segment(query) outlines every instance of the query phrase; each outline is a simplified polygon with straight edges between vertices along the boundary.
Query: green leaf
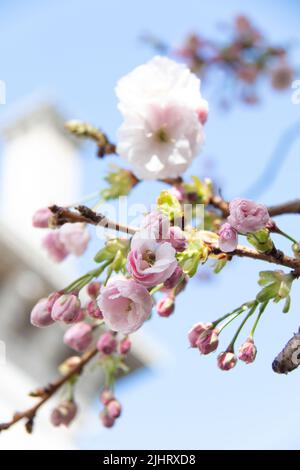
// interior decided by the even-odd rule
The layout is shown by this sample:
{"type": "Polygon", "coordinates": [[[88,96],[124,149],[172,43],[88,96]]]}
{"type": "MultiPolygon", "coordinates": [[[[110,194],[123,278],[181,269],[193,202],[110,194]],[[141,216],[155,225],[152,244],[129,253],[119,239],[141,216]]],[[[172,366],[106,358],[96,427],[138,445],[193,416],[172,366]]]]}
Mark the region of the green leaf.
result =
{"type": "Polygon", "coordinates": [[[167,216],[170,220],[174,220],[182,217],[183,214],[181,205],[177,198],[170,193],[169,191],[165,190],[160,193],[160,194],[157,199],[157,204],[158,210],[167,216]]]}

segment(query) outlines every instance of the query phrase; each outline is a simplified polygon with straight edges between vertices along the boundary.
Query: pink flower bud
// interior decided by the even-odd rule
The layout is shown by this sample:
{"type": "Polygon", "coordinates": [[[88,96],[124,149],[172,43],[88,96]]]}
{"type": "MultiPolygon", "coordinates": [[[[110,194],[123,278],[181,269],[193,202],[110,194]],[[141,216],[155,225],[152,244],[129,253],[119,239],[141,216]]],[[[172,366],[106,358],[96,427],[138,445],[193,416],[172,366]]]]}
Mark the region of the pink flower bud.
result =
{"type": "Polygon", "coordinates": [[[64,245],[68,251],[76,256],[80,256],[83,254],[87,247],[90,237],[89,233],[84,224],[80,223],[66,223],[60,228],[59,233],[60,240],[64,245]]]}
{"type": "Polygon", "coordinates": [[[213,327],[212,323],[205,323],[201,322],[196,324],[192,327],[188,333],[188,337],[190,344],[191,347],[193,348],[197,347],[197,342],[199,338],[200,334],[201,334],[206,331],[209,331],[213,329],[213,327]]]}
{"type": "Polygon", "coordinates": [[[73,294],[66,294],[59,297],[55,302],[52,308],[51,316],[53,320],[58,321],[62,321],[66,323],[75,323],[82,315],[80,302],[77,296],[73,294]]]}
{"type": "Polygon", "coordinates": [[[171,244],[173,247],[177,252],[181,252],[185,250],[187,246],[187,240],[185,235],[181,228],[177,226],[171,226],[169,230],[167,235],[167,239],[171,244]]]}
{"type": "Polygon", "coordinates": [[[89,296],[93,299],[96,299],[98,296],[100,291],[101,283],[97,281],[92,281],[94,282],[89,283],[87,287],[87,292],[89,296]]]}
{"type": "Polygon", "coordinates": [[[81,322],[74,325],[67,330],[64,336],[64,343],[71,347],[73,349],[79,352],[84,351],[91,343],[93,339],[92,332],[92,327],[88,323],[81,322]]]}
{"type": "Polygon", "coordinates": [[[116,349],[117,345],[117,340],[116,342],[115,336],[116,335],[109,331],[101,335],[97,343],[97,348],[101,353],[105,355],[109,355],[113,353],[116,349]]]}
{"type": "Polygon", "coordinates": [[[217,360],[218,367],[222,370],[227,371],[231,369],[236,365],[237,359],[233,352],[223,352],[219,354],[217,360]]]}
{"type": "Polygon", "coordinates": [[[229,206],[229,210],[230,214],[228,218],[228,223],[238,232],[242,234],[252,233],[264,228],[270,219],[267,207],[263,205],[250,200],[237,198],[230,202],[229,206]]]}
{"type": "Polygon", "coordinates": [[[119,344],[119,352],[121,355],[125,355],[130,351],[131,347],[131,342],[129,338],[127,337],[125,337],[119,344]]]}
{"type": "Polygon", "coordinates": [[[61,295],[59,292],[54,292],[50,294],[47,299],[48,303],[47,302],[47,307],[51,313],[54,304],[55,302],[61,295]]]}
{"type": "Polygon", "coordinates": [[[218,329],[214,328],[209,330],[204,331],[200,334],[196,343],[196,345],[201,353],[205,355],[210,353],[216,350],[218,346],[219,341],[218,336],[219,332],[218,329]]]}
{"type": "Polygon", "coordinates": [[[238,358],[243,361],[247,364],[254,362],[257,353],[257,349],[252,338],[249,337],[244,343],[240,346],[238,354],[238,358]]]}
{"type": "Polygon", "coordinates": [[[51,414],[50,419],[51,423],[55,426],[59,426],[61,425],[68,426],[74,418],[76,415],[77,411],[77,407],[75,403],[75,402],[67,400],[66,400],[62,402],[55,408],[54,408],[51,414]]]}
{"type": "Polygon", "coordinates": [[[175,307],[175,303],[173,298],[171,297],[166,297],[161,299],[157,302],[156,307],[157,313],[162,317],[169,317],[174,311],[175,307]]]}
{"type": "Polygon", "coordinates": [[[177,266],[174,272],[170,277],[170,278],[165,281],[164,283],[164,287],[167,289],[171,289],[175,287],[178,283],[183,274],[183,272],[180,266],[177,266]]]}
{"type": "Polygon", "coordinates": [[[112,399],[107,405],[107,412],[109,416],[115,419],[119,417],[121,413],[121,406],[119,402],[115,399],[112,399]]]}
{"type": "Polygon", "coordinates": [[[32,324],[33,325],[37,327],[45,327],[50,325],[54,323],[54,321],[51,316],[51,311],[48,307],[48,299],[46,298],[41,298],[33,308],[31,313],[30,320],[32,324]]]}
{"type": "Polygon", "coordinates": [[[57,262],[61,262],[62,261],[67,257],[69,253],[64,244],[61,242],[59,232],[57,231],[52,231],[48,233],[47,233],[43,239],[42,240],[42,245],[46,250],[53,261],[57,262]]]}
{"type": "Polygon", "coordinates": [[[33,215],[32,220],[32,225],[37,228],[48,228],[50,219],[53,215],[51,211],[48,207],[44,207],[46,208],[41,208],[36,211],[33,215]]]}
{"type": "Polygon", "coordinates": [[[87,304],[86,309],[86,310],[89,316],[96,319],[102,319],[103,317],[101,310],[99,308],[96,300],[92,300],[87,304]]]}
{"type": "Polygon", "coordinates": [[[110,428],[114,425],[115,421],[115,419],[108,414],[106,410],[103,410],[100,414],[100,419],[104,427],[109,428],[110,428]]]}
{"type": "Polygon", "coordinates": [[[114,396],[110,389],[106,388],[104,388],[100,396],[100,399],[103,404],[103,405],[107,406],[110,401],[114,399],[114,396]]]}
{"type": "Polygon", "coordinates": [[[237,247],[238,241],[238,235],[236,230],[228,223],[224,223],[221,227],[219,233],[220,238],[219,239],[219,246],[221,250],[221,251],[226,252],[225,253],[234,251],[237,247]]]}

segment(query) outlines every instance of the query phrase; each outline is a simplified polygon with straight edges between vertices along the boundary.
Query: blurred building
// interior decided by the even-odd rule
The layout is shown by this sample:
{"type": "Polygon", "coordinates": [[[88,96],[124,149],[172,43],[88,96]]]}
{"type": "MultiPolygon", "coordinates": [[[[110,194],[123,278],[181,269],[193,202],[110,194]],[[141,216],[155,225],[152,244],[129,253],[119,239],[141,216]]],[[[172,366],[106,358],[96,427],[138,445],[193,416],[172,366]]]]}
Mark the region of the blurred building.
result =
{"type": "MultiPolygon", "coordinates": [[[[22,396],[26,394],[28,384],[43,384],[57,375],[57,366],[71,351],[62,344],[62,326],[56,324],[49,328],[39,329],[32,326],[29,319],[30,310],[38,299],[68,284],[78,274],[76,266],[71,260],[58,265],[50,261],[40,248],[40,241],[43,230],[33,229],[31,223],[32,214],[38,208],[55,202],[62,205],[71,203],[78,200],[80,194],[81,170],[78,142],[65,132],[63,124],[64,120],[59,111],[52,104],[39,102],[31,106],[24,106],[3,120],[1,131],[3,142],[1,179],[0,268],[0,303],[1,307],[0,330],[0,340],[6,344],[6,361],[1,367],[5,382],[0,389],[0,398],[5,410],[5,416],[0,415],[0,420],[7,418],[22,402],[22,396]]],[[[132,369],[144,366],[149,360],[146,347],[140,348],[138,337],[130,359],[132,369]]],[[[101,371],[97,371],[81,390],[81,395],[90,401],[94,392],[99,389],[102,380],[101,371]]],[[[46,448],[51,445],[47,439],[43,440],[39,432],[38,446],[46,448]]],[[[69,432],[63,437],[64,447],[72,446],[69,432]]],[[[9,447],[9,437],[14,431],[5,433],[4,445],[9,447]]]]}

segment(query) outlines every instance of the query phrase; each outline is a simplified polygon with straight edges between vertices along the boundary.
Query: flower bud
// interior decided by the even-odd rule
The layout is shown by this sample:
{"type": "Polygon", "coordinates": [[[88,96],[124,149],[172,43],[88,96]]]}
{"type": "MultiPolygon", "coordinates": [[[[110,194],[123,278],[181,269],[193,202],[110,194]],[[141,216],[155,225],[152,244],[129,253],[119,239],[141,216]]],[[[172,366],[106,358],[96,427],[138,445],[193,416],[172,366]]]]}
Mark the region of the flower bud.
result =
{"type": "Polygon", "coordinates": [[[129,338],[127,337],[125,337],[119,344],[119,352],[121,355],[125,355],[130,351],[131,347],[131,342],[129,338]]]}
{"type": "Polygon", "coordinates": [[[185,250],[187,246],[187,240],[185,235],[183,231],[180,227],[176,226],[173,226],[169,228],[167,235],[167,239],[171,244],[173,247],[177,252],[181,252],[185,250]]]}
{"type": "Polygon", "coordinates": [[[62,321],[66,323],[75,323],[82,315],[81,306],[80,302],[78,298],[75,294],[66,294],[59,297],[55,302],[53,306],[51,314],[53,320],[58,321],[62,321]]]}
{"type": "Polygon", "coordinates": [[[115,399],[112,399],[107,405],[107,412],[109,416],[115,419],[119,417],[121,413],[121,406],[119,402],[115,399]]]}
{"type": "Polygon", "coordinates": [[[109,331],[101,335],[97,343],[97,348],[101,353],[105,355],[109,355],[113,353],[116,349],[117,345],[117,342],[115,338],[115,334],[109,331]]]}
{"type": "Polygon", "coordinates": [[[216,350],[218,346],[219,340],[218,338],[219,330],[215,328],[208,330],[204,331],[200,334],[196,343],[196,345],[201,353],[205,355],[210,353],[216,350]]]}
{"type": "Polygon", "coordinates": [[[100,401],[106,406],[112,400],[114,400],[114,396],[111,390],[105,387],[101,393],[100,397],[100,401]]]}
{"type": "Polygon", "coordinates": [[[257,349],[252,338],[250,337],[240,346],[238,354],[238,358],[243,361],[247,364],[254,362],[257,353],[257,349]]]}
{"type": "Polygon", "coordinates": [[[87,287],[87,292],[89,296],[93,299],[95,299],[98,297],[101,285],[101,283],[97,281],[92,281],[94,282],[89,283],[87,287]]]}
{"type": "Polygon", "coordinates": [[[50,419],[51,423],[55,426],[59,426],[61,425],[68,426],[74,418],[76,415],[77,411],[77,407],[74,401],[72,401],[66,400],[62,402],[55,408],[54,408],[51,414],[50,419]]]}
{"type": "Polygon", "coordinates": [[[41,208],[36,211],[33,215],[32,219],[32,223],[33,227],[40,228],[48,228],[49,226],[49,222],[51,218],[53,215],[51,211],[48,207],[44,207],[46,208],[41,208]]]}
{"type": "Polygon", "coordinates": [[[237,359],[233,352],[223,352],[219,354],[217,360],[218,367],[222,370],[227,371],[231,369],[236,365],[237,359]]]}
{"type": "Polygon", "coordinates": [[[205,323],[201,322],[196,324],[190,329],[188,333],[188,337],[190,344],[191,347],[193,348],[197,347],[197,342],[199,338],[200,334],[201,334],[206,331],[212,330],[213,328],[213,324],[211,323],[205,323]]]}
{"type": "Polygon", "coordinates": [[[87,304],[86,309],[86,310],[89,316],[96,319],[102,319],[103,317],[101,310],[100,310],[96,301],[97,300],[92,300],[87,304]]]}
{"type": "Polygon", "coordinates": [[[63,244],[69,253],[71,253],[76,256],[80,256],[83,254],[87,247],[90,237],[89,233],[85,225],[81,223],[66,223],[60,228],[59,233],[60,240],[63,244]]]}
{"type": "Polygon", "coordinates": [[[69,346],[73,349],[79,352],[85,351],[91,343],[93,339],[92,332],[92,327],[88,323],[81,322],[74,325],[67,330],[64,336],[64,343],[69,346]]]}
{"type": "Polygon", "coordinates": [[[174,311],[175,307],[175,303],[173,298],[171,297],[166,297],[161,299],[157,302],[156,307],[157,313],[162,317],[169,317],[174,311]]]}
{"type": "Polygon", "coordinates": [[[219,246],[221,251],[225,252],[225,253],[234,251],[237,247],[238,241],[238,236],[237,232],[234,228],[233,229],[229,223],[224,223],[221,227],[219,233],[220,238],[219,239],[219,246]]]}
{"type": "Polygon", "coordinates": [[[31,324],[37,327],[45,327],[50,325],[54,323],[54,321],[51,316],[51,312],[48,307],[48,299],[46,298],[41,298],[33,308],[31,312],[30,318],[31,324]]]}
{"type": "Polygon", "coordinates": [[[68,256],[69,252],[65,246],[62,242],[60,238],[60,235],[58,230],[54,231],[52,231],[46,234],[44,238],[42,240],[42,244],[43,248],[45,248],[48,253],[48,254],[53,261],[58,263],[62,261],[68,256]]]}
{"type": "Polygon", "coordinates": [[[179,266],[177,266],[175,270],[171,276],[164,282],[164,287],[167,289],[171,289],[175,287],[177,285],[181,278],[183,274],[182,268],[179,266]]]}
{"type": "Polygon", "coordinates": [[[61,295],[59,292],[54,292],[50,294],[47,299],[47,307],[51,313],[54,304],[55,302],[61,295]]]}
{"type": "Polygon", "coordinates": [[[261,253],[266,253],[270,252],[273,248],[274,246],[268,229],[264,228],[252,234],[250,232],[247,236],[247,239],[249,243],[250,243],[261,253]]]}
{"type": "Polygon", "coordinates": [[[100,419],[104,427],[109,428],[110,428],[114,425],[115,421],[115,419],[111,416],[108,414],[106,410],[103,410],[100,414],[100,419]]]}

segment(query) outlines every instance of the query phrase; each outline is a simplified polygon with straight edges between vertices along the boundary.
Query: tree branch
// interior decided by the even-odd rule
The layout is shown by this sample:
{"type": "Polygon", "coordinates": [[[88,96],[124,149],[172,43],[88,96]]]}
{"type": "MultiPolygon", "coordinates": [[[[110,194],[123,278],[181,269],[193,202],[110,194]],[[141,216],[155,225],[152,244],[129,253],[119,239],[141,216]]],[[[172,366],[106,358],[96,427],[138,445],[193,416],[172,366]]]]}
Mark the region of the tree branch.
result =
{"type": "Polygon", "coordinates": [[[133,234],[137,231],[137,228],[117,223],[106,218],[103,214],[95,212],[86,206],[81,205],[75,208],[77,210],[75,211],[66,208],[55,205],[48,207],[54,215],[52,221],[52,225],[58,227],[63,225],[66,223],[75,223],[80,222],[111,229],[122,232],[126,233],[133,234]]]}
{"type": "Polygon", "coordinates": [[[65,384],[74,376],[81,373],[84,367],[98,352],[97,348],[93,348],[92,350],[88,351],[81,356],[80,362],[67,374],[57,379],[51,383],[40,389],[31,396],[37,396],[41,399],[32,407],[27,409],[22,412],[16,412],[10,422],[0,423],[0,432],[8,429],[15,424],[23,419],[27,420],[25,424],[27,432],[31,433],[33,426],[33,422],[37,412],[42,405],[46,402],[65,384]]]}
{"type": "Polygon", "coordinates": [[[292,213],[296,214],[300,214],[300,199],[296,199],[296,200],[291,201],[273,206],[272,206],[268,208],[270,216],[275,216],[292,213]]]}
{"type": "MultiPolygon", "coordinates": [[[[230,256],[234,256],[250,258],[255,260],[259,260],[279,265],[290,268],[295,271],[296,276],[300,275],[300,260],[285,255],[280,251],[276,249],[272,252],[268,254],[266,253],[261,253],[251,248],[246,247],[239,244],[236,250],[228,254],[230,256]]],[[[222,254],[223,252],[218,248],[212,247],[212,254],[222,254]]]]}
{"type": "MultiPolygon", "coordinates": [[[[290,214],[294,213],[295,214],[300,214],[300,199],[295,199],[297,200],[290,201],[276,205],[268,207],[268,211],[271,217],[274,217],[279,215],[290,214]]],[[[223,199],[219,196],[213,195],[208,203],[221,211],[224,217],[227,217],[229,213],[229,203],[223,199]]]]}

